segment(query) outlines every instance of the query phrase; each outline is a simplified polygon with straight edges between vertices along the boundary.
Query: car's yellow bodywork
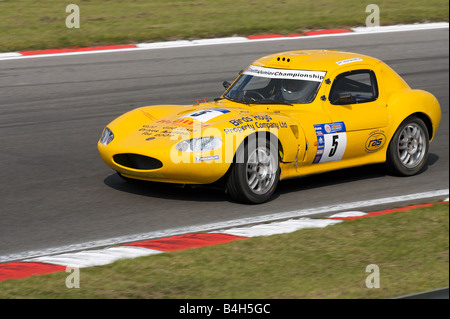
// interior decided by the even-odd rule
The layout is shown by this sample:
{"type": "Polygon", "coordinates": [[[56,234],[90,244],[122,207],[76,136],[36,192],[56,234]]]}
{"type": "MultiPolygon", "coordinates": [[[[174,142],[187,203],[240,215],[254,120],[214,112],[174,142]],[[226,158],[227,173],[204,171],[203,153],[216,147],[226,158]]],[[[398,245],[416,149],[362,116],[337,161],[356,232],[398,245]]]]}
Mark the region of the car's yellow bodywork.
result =
{"type": "Polygon", "coordinates": [[[374,58],[360,54],[328,50],[308,50],[277,53],[257,60],[250,66],[276,70],[306,70],[326,72],[315,97],[311,103],[290,105],[239,103],[223,98],[196,105],[162,105],[142,107],[124,114],[106,126],[115,136],[107,146],[99,141],[98,149],[104,162],[125,177],[151,181],[193,184],[208,184],[217,181],[229,171],[238,147],[251,135],[269,131],[269,137],[278,144],[279,152],[280,179],[284,179],[373,163],[382,163],[386,161],[388,146],[396,130],[405,119],[413,115],[422,119],[427,127],[430,140],[435,136],[441,117],[441,111],[437,99],[429,93],[421,90],[413,90],[400,76],[384,63],[374,58]],[[330,103],[330,91],[336,78],[341,74],[355,70],[371,70],[375,76],[378,92],[376,99],[370,102],[341,105],[330,103]],[[221,147],[208,152],[181,152],[174,147],[178,142],[200,136],[218,136],[222,141],[221,147]],[[113,159],[116,154],[139,154],[159,160],[163,167],[152,169],[119,164],[113,159]],[[331,137],[330,132],[336,134],[336,140],[331,137]]]}

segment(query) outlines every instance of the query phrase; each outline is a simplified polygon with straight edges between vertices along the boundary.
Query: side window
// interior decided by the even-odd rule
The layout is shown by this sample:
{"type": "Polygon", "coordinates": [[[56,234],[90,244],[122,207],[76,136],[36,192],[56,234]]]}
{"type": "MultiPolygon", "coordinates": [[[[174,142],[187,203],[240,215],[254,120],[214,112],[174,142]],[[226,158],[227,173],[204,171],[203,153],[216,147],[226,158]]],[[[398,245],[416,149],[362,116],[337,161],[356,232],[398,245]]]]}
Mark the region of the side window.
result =
{"type": "Polygon", "coordinates": [[[330,104],[340,105],[355,104],[375,101],[378,97],[378,88],[376,78],[374,72],[371,70],[357,70],[340,74],[336,78],[332,86],[329,98],[330,104]]]}

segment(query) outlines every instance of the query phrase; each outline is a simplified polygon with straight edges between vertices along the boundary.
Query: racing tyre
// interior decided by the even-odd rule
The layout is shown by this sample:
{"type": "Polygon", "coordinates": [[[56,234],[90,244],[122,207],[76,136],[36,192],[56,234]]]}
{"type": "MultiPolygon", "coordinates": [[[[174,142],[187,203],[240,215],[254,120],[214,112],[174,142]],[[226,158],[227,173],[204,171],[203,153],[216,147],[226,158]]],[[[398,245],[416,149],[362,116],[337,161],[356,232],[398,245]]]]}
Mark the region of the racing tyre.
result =
{"type": "Polygon", "coordinates": [[[425,165],[427,160],[429,147],[429,136],[427,128],[424,122],[419,118],[413,116],[404,120],[395,133],[388,147],[386,165],[388,169],[392,174],[402,176],[409,176],[417,174],[425,165]]]}
{"type": "Polygon", "coordinates": [[[251,136],[244,144],[239,147],[227,181],[227,190],[233,200],[240,202],[252,204],[257,204],[265,202],[269,200],[273,194],[277,186],[280,176],[280,172],[278,154],[278,147],[265,138],[258,138],[251,136]]]}

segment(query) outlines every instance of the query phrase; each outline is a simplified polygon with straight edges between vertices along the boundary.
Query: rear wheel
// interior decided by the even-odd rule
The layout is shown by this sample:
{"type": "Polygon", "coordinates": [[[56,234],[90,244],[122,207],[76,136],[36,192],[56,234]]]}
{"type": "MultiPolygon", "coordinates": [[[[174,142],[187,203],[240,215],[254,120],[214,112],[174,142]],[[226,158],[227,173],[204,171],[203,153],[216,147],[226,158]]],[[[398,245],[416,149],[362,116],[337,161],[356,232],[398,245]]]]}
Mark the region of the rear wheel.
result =
{"type": "Polygon", "coordinates": [[[238,149],[227,183],[227,189],[231,197],[236,201],[255,204],[266,202],[273,195],[279,180],[280,172],[278,156],[278,147],[266,139],[260,139],[250,137],[248,141],[238,149]]]}
{"type": "Polygon", "coordinates": [[[390,143],[387,153],[387,167],[392,174],[403,176],[409,176],[417,174],[422,169],[426,163],[428,155],[429,143],[429,137],[427,128],[424,122],[420,118],[412,116],[406,119],[399,127],[395,133],[390,143]]]}

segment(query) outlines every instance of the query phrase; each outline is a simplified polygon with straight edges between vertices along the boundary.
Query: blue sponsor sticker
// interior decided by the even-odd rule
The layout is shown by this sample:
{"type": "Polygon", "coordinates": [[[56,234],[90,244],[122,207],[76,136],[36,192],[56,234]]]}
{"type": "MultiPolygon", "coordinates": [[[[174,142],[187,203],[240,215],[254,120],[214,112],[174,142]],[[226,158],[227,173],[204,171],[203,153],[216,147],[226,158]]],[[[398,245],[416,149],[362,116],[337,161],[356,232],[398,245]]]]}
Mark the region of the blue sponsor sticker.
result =
{"type": "Polygon", "coordinates": [[[324,162],[337,161],[341,159],[345,151],[347,139],[346,136],[346,127],[344,122],[334,122],[336,123],[331,123],[317,124],[313,126],[315,130],[317,138],[317,148],[316,155],[313,161],[313,164],[323,163],[324,162]]]}

